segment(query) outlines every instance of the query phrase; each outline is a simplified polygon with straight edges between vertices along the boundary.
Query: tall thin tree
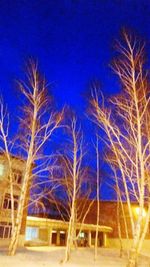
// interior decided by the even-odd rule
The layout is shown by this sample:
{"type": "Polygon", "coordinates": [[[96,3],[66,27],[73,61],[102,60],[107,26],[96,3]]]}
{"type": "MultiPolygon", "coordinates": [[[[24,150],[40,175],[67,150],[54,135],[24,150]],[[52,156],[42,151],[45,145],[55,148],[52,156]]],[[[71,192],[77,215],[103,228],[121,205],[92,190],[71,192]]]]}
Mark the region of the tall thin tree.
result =
{"type": "Polygon", "coordinates": [[[105,106],[103,97],[99,98],[96,92],[91,99],[93,120],[103,129],[106,134],[105,143],[111,150],[113,154],[113,166],[116,168],[117,176],[121,178],[121,187],[120,184],[120,180],[118,181],[119,187],[123,189],[124,198],[127,203],[132,233],[133,240],[129,258],[128,267],[136,266],[138,255],[147,231],[148,223],[150,218],[149,179],[149,175],[146,174],[149,172],[150,165],[149,161],[150,157],[150,99],[149,90],[148,75],[144,68],[144,48],[136,39],[132,39],[128,34],[124,33],[124,43],[118,43],[118,49],[121,54],[114,62],[113,69],[118,75],[122,85],[122,92],[117,96],[111,98],[109,104],[105,106]],[[139,209],[139,214],[135,219],[132,201],[136,201],[139,209]],[[143,219],[143,211],[146,206],[147,208],[146,217],[143,219]]]}
{"type": "Polygon", "coordinates": [[[63,117],[63,112],[57,113],[52,111],[49,113],[47,111],[50,104],[49,99],[47,92],[47,86],[45,80],[41,78],[40,73],[39,75],[37,64],[31,63],[28,68],[28,74],[27,72],[28,81],[27,83],[23,82],[19,83],[19,87],[24,100],[23,113],[22,117],[20,117],[22,133],[21,131],[21,138],[19,144],[21,148],[21,153],[24,153],[25,157],[24,176],[23,178],[17,215],[15,222],[14,230],[12,234],[11,241],[9,247],[9,255],[14,255],[17,247],[23,218],[24,207],[26,204],[26,198],[29,191],[30,186],[32,183],[32,172],[35,164],[36,169],[36,162],[38,165],[43,156],[44,157],[41,151],[44,149],[45,144],[50,140],[51,136],[55,129],[59,127],[63,117]]]}
{"type": "Polygon", "coordinates": [[[60,182],[64,187],[66,192],[66,196],[68,200],[68,208],[67,213],[69,217],[69,222],[68,231],[65,254],[64,262],[70,260],[71,248],[77,246],[77,241],[82,229],[83,224],[88,213],[93,203],[92,200],[88,206],[87,203],[91,192],[91,188],[86,186],[88,181],[88,175],[87,168],[83,166],[83,158],[85,154],[85,151],[83,147],[83,137],[81,127],[78,122],[75,116],[72,117],[70,126],[68,128],[70,137],[70,141],[67,147],[67,154],[61,159],[64,161],[63,168],[65,170],[64,175],[64,179],[60,182]],[[80,226],[78,230],[79,230],[77,235],[77,222],[80,226]]]}
{"type": "Polygon", "coordinates": [[[96,261],[97,257],[98,251],[98,231],[100,220],[100,176],[99,159],[99,142],[98,137],[97,135],[96,142],[96,160],[97,170],[96,177],[97,175],[96,184],[96,195],[97,211],[97,217],[96,228],[95,245],[95,253],[94,257],[96,261]]]}

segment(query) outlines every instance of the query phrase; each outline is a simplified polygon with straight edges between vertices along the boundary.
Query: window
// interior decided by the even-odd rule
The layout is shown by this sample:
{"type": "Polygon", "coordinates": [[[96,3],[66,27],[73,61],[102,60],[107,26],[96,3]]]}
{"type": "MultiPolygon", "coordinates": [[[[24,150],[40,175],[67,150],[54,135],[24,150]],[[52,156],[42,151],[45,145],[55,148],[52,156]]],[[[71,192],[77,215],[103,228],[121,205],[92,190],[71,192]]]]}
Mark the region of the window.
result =
{"type": "Polygon", "coordinates": [[[22,172],[19,170],[14,169],[13,172],[14,180],[17,184],[21,184],[22,180],[22,172]]]}
{"type": "Polygon", "coordinates": [[[11,232],[12,228],[11,224],[3,223],[1,221],[0,226],[0,238],[3,239],[10,238],[11,236],[11,232]]]}
{"type": "Polygon", "coordinates": [[[79,235],[80,238],[84,238],[85,236],[84,232],[80,232],[79,235]]]}
{"type": "Polygon", "coordinates": [[[26,240],[33,240],[38,238],[39,229],[36,227],[26,227],[25,241],[26,240]]]}
{"type": "MultiPolygon", "coordinates": [[[[5,196],[3,204],[3,209],[11,209],[11,195],[9,194],[5,194],[5,196]]],[[[18,201],[19,197],[18,196],[14,196],[14,210],[17,210],[18,206],[18,201]]]]}

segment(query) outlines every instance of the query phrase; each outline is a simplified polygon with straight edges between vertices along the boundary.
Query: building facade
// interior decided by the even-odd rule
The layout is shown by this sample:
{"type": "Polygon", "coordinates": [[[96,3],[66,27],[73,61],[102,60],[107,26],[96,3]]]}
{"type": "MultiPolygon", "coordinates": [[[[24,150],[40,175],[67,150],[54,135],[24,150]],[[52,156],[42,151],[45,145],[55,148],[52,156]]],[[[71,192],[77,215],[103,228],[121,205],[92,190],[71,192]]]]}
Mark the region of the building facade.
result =
{"type": "MultiPolygon", "coordinates": [[[[8,245],[11,237],[12,225],[11,213],[12,209],[11,192],[10,183],[9,170],[9,166],[7,158],[2,154],[0,156],[0,246],[8,245]]],[[[11,160],[13,176],[13,195],[14,215],[16,216],[19,200],[24,173],[24,165],[25,167],[24,161],[19,158],[12,156],[11,155],[11,160]]],[[[26,225],[27,209],[25,209],[24,212],[23,220],[21,229],[20,234],[19,245],[23,245],[24,243],[24,238],[26,225]]]]}
{"type": "MultiPolygon", "coordinates": [[[[54,245],[61,246],[65,246],[66,244],[68,228],[69,223],[65,221],[52,219],[42,218],[30,216],[28,216],[27,219],[26,230],[25,245],[46,245],[50,246],[54,245]]],[[[89,247],[94,246],[95,243],[96,225],[92,224],[78,223],[76,225],[76,233],[78,237],[77,241],[77,245],[80,246],[87,246],[89,247]]],[[[112,232],[112,228],[107,226],[102,225],[104,226],[99,225],[98,228],[98,246],[101,246],[106,247],[107,245],[108,235],[112,232]]]]}
{"type": "MultiPolygon", "coordinates": [[[[116,202],[112,201],[100,201],[100,212],[99,225],[98,232],[99,230],[98,239],[98,245],[105,247],[113,247],[120,248],[120,237],[121,237],[123,248],[129,248],[132,243],[132,238],[133,238],[131,229],[130,218],[128,211],[127,204],[123,202],[124,217],[123,215],[121,205],[116,202]],[[128,231],[128,237],[126,236],[128,231]],[[126,221],[126,226],[124,225],[126,221]]],[[[31,216],[27,217],[26,238],[26,245],[37,245],[37,244],[62,246],[66,244],[67,233],[68,227],[68,222],[56,219],[40,218],[31,216]]],[[[96,225],[97,215],[97,202],[95,201],[91,207],[85,219],[84,224],[77,223],[77,235],[79,232],[79,236],[77,244],[80,246],[94,246],[95,242],[96,225]]],[[[143,249],[148,251],[150,244],[150,230],[149,228],[144,242],[143,249]]],[[[135,223],[138,215],[138,207],[137,203],[132,203],[132,212],[135,219],[135,223]]],[[[143,211],[143,224],[145,218],[146,208],[143,211]]],[[[89,205],[89,203],[86,204],[89,205]]]]}
{"type": "MultiPolygon", "coordinates": [[[[123,248],[128,248],[132,245],[132,241],[133,237],[130,218],[128,210],[128,207],[126,202],[120,203],[119,204],[115,201],[101,201],[100,204],[100,215],[99,222],[100,220],[100,225],[107,225],[107,226],[112,228],[112,230],[109,235],[109,237],[107,241],[107,246],[109,247],[113,247],[120,248],[120,236],[123,248]],[[123,208],[124,214],[123,214],[121,205],[123,208]]],[[[85,220],[86,223],[91,223],[96,224],[96,211],[97,205],[96,201],[95,201],[88,214],[85,220]]],[[[145,240],[144,241],[143,246],[143,250],[149,250],[150,244],[150,223],[149,221],[149,225],[145,240]]],[[[139,214],[139,208],[137,203],[133,202],[131,206],[132,210],[132,212],[135,223],[139,214]]],[[[146,206],[143,210],[143,224],[144,226],[147,209],[147,207],[146,206]]]]}

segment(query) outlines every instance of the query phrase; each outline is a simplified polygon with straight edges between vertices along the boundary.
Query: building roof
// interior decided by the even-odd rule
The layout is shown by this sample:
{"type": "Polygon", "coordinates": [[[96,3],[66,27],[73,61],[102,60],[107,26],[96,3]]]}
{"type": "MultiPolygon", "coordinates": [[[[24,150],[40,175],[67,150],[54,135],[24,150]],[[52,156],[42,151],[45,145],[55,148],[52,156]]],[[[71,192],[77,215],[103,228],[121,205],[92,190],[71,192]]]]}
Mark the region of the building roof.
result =
{"type": "MultiPolygon", "coordinates": [[[[54,229],[58,229],[67,230],[68,228],[69,222],[63,221],[64,220],[59,220],[43,218],[28,216],[27,217],[27,226],[48,227],[53,227],[54,229]]],[[[88,224],[82,223],[84,224],[78,223],[76,225],[77,230],[78,229],[93,231],[96,231],[96,225],[92,224],[88,224]]],[[[98,227],[98,231],[100,232],[104,232],[111,233],[113,229],[110,227],[102,225],[99,225],[98,227]]]]}

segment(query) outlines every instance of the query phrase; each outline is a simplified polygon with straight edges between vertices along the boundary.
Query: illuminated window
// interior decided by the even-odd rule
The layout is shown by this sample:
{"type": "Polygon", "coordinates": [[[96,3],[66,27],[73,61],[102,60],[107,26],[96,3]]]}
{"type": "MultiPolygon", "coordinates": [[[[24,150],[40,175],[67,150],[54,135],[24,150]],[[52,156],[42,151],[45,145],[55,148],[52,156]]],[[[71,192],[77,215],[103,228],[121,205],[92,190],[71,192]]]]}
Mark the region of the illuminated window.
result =
{"type": "Polygon", "coordinates": [[[38,234],[39,232],[37,227],[26,227],[25,241],[26,240],[33,240],[38,238],[38,234]]]}
{"type": "Polygon", "coordinates": [[[84,238],[85,236],[84,232],[80,232],[79,236],[80,238],[84,238]]]}

